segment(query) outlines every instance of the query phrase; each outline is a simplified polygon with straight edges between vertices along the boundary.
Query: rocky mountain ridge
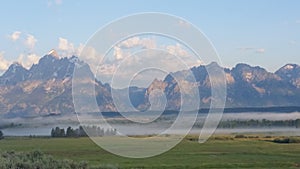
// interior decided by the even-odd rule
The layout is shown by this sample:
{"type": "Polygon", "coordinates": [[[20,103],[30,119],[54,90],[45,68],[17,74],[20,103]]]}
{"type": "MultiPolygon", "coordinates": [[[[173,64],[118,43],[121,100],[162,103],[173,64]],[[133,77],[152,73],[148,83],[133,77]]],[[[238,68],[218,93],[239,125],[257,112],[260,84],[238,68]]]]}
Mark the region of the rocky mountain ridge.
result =
{"type": "MultiPolygon", "coordinates": [[[[181,91],[178,83],[172,76],[183,77],[179,80],[187,84],[192,83],[198,87],[200,93],[201,107],[209,107],[211,99],[210,83],[210,79],[206,70],[207,67],[213,68],[224,69],[226,75],[227,91],[226,107],[259,107],[282,106],[298,106],[300,101],[300,66],[296,64],[287,64],[274,73],[266,71],[265,69],[257,66],[255,67],[245,64],[237,64],[233,69],[222,68],[216,62],[205,66],[201,65],[190,69],[194,76],[196,83],[191,81],[188,77],[184,76],[188,70],[182,70],[168,74],[163,81],[155,79],[151,85],[147,88],[129,87],[130,100],[132,105],[137,109],[144,111],[150,107],[149,101],[149,97],[152,91],[161,90],[165,94],[167,101],[166,109],[171,110],[179,110],[181,101],[181,91]]],[[[73,71],[76,64],[83,66],[90,72],[90,66],[81,61],[75,56],[68,58],[59,58],[55,51],[51,51],[50,53],[41,58],[37,64],[33,65],[30,69],[26,69],[21,65],[14,62],[0,78],[0,114],[9,117],[26,117],[30,116],[74,113],[74,107],[72,97],[72,81],[73,71]]],[[[94,80],[98,105],[102,111],[116,111],[111,94],[111,87],[107,84],[102,84],[99,80],[94,80]]]]}

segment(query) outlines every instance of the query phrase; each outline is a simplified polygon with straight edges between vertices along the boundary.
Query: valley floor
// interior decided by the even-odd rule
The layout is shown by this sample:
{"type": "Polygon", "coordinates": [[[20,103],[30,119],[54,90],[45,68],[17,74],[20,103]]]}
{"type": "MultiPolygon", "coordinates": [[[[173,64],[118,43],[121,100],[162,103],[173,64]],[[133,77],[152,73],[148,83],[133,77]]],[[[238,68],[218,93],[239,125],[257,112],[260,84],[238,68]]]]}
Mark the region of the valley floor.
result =
{"type": "Polygon", "coordinates": [[[243,134],[238,136],[230,135],[216,135],[207,142],[203,144],[198,144],[196,136],[188,136],[177,146],[168,152],[155,157],[143,159],[136,159],[124,158],[117,156],[105,151],[97,146],[88,138],[39,138],[17,137],[10,137],[0,140],[0,152],[10,151],[23,152],[38,150],[53,156],[58,159],[70,159],[76,161],[85,161],[91,166],[102,168],[177,168],[256,168],[254,169],[263,168],[300,168],[300,143],[281,144],[272,142],[275,138],[261,135],[252,135],[245,138],[243,134]]]}

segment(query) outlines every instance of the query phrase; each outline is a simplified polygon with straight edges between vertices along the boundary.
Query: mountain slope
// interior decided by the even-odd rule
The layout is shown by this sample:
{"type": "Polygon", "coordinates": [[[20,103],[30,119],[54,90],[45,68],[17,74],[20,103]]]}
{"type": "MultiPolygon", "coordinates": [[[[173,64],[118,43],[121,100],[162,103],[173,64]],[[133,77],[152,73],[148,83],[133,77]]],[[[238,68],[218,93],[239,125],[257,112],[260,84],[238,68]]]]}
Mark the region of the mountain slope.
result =
{"type": "MultiPolygon", "coordinates": [[[[286,65],[275,73],[271,73],[260,67],[255,67],[245,64],[239,64],[231,69],[223,68],[226,76],[227,90],[227,96],[226,107],[253,107],[286,106],[298,106],[300,101],[300,90],[299,86],[300,77],[299,66],[294,64],[292,69],[286,70],[286,65]]],[[[180,98],[181,92],[178,84],[172,76],[183,77],[186,71],[180,71],[169,75],[159,84],[155,81],[149,86],[163,89],[170,103],[167,108],[170,109],[180,109],[180,98]]],[[[197,82],[200,94],[201,106],[203,108],[208,108],[210,104],[211,89],[210,84],[210,79],[206,69],[208,66],[217,68],[220,66],[215,63],[206,66],[200,65],[200,66],[191,68],[192,71],[197,82]]],[[[185,78],[186,81],[189,81],[189,78],[185,78]]]]}
{"type": "MultiPolygon", "coordinates": [[[[206,66],[202,65],[194,67],[189,70],[183,70],[168,74],[164,80],[154,80],[151,85],[146,88],[129,87],[129,98],[131,103],[126,103],[121,101],[122,110],[133,110],[128,107],[132,105],[137,109],[144,111],[151,107],[150,99],[157,94],[157,91],[162,91],[166,97],[166,109],[173,110],[179,110],[181,107],[181,96],[182,92],[192,96],[189,86],[196,86],[199,90],[200,94],[201,108],[208,108],[211,102],[211,89],[210,80],[207,69],[223,69],[225,73],[227,85],[227,92],[226,107],[249,107],[284,106],[298,106],[300,99],[300,66],[295,64],[287,64],[274,73],[269,72],[260,67],[255,67],[245,64],[237,64],[233,69],[223,68],[214,62],[206,66]],[[184,90],[180,89],[179,84],[186,86],[184,90]]],[[[10,117],[21,117],[44,116],[54,114],[65,114],[74,113],[74,108],[72,94],[72,81],[74,66],[79,65],[87,72],[89,79],[82,80],[82,84],[87,83],[95,85],[97,103],[101,111],[117,111],[111,93],[111,87],[107,84],[103,84],[99,81],[94,79],[89,66],[74,56],[67,58],[59,58],[54,50],[40,59],[38,63],[34,65],[28,70],[21,65],[17,63],[12,64],[4,74],[0,78],[0,114],[10,117]]],[[[121,97],[125,97],[127,93],[125,89],[114,89],[121,97]]],[[[80,95],[87,98],[90,94],[83,91],[80,95]]],[[[193,97],[189,97],[187,101],[193,104],[193,97]]],[[[85,108],[88,109],[88,103],[85,108]]]]}
{"type": "MultiPolygon", "coordinates": [[[[10,117],[25,117],[44,116],[52,114],[65,114],[74,113],[74,108],[72,94],[72,81],[73,71],[76,64],[80,65],[92,74],[88,65],[78,59],[77,57],[73,56],[70,58],[60,58],[51,54],[46,55],[39,60],[38,64],[34,65],[28,70],[16,63],[10,66],[8,70],[0,77],[0,114],[10,117]]],[[[99,101],[99,107],[103,110],[113,110],[111,103],[110,89],[106,86],[99,82],[92,79],[88,82],[96,84],[97,98],[99,101]]]]}

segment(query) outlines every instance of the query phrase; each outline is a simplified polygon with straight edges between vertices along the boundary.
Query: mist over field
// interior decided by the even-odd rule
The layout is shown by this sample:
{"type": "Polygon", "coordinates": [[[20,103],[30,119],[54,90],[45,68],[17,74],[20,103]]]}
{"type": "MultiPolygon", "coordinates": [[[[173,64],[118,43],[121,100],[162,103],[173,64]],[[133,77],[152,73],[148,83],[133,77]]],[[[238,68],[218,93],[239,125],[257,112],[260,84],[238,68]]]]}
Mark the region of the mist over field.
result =
{"type": "MultiPolygon", "coordinates": [[[[17,136],[41,135],[45,136],[50,134],[51,129],[57,126],[65,129],[69,126],[75,128],[79,126],[80,122],[76,114],[65,116],[53,116],[30,118],[1,118],[0,122],[0,126],[6,135],[17,136]]],[[[122,133],[128,135],[145,135],[156,134],[169,128],[176,119],[177,115],[164,115],[156,119],[156,116],[145,115],[134,118],[137,121],[147,121],[151,120],[153,122],[146,124],[135,123],[122,117],[106,117],[105,119],[107,123],[118,130],[122,133]]],[[[261,120],[278,121],[293,120],[300,119],[300,112],[285,113],[263,112],[251,112],[247,113],[224,113],[221,122],[234,121],[243,121],[254,120],[263,121],[261,120]]],[[[216,130],[215,134],[246,133],[264,133],[290,135],[300,135],[300,130],[294,127],[280,127],[276,126],[262,127],[258,126],[256,127],[242,127],[224,128],[220,127],[216,130]]],[[[82,116],[79,118],[84,121],[84,124],[88,124],[91,126],[99,126],[103,125],[104,120],[99,120],[99,115],[91,114],[82,116]]],[[[206,118],[207,114],[199,113],[194,127],[189,133],[195,134],[199,133],[206,118]]],[[[167,134],[181,134],[183,130],[179,127],[170,133],[167,134]]],[[[189,113],[186,113],[184,120],[188,121],[193,119],[189,115],[189,113]]]]}

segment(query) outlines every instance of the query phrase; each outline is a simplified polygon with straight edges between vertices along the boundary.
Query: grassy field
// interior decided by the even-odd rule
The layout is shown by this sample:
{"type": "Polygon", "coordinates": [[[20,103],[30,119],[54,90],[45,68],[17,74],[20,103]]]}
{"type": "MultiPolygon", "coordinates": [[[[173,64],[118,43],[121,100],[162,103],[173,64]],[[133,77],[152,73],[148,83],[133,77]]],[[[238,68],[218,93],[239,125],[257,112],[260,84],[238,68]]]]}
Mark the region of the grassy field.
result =
{"type": "Polygon", "coordinates": [[[36,150],[39,150],[53,156],[58,159],[71,159],[77,161],[85,161],[92,166],[101,166],[105,168],[176,168],[180,169],[185,168],[253,168],[257,169],[262,168],[284,168],[300,168],[300,143],[288,144],[280,144],[271,142],[272,138],[266,138],[262,137],[256,138],[234,138],[234,136],[215,136],[207,142],[203,144],[199,144],[196,140],[196,137],[188,136],[185,140],[168,152],[152,158],[142,159],[136,159],[124,158],[110,154],[97,146],[88,138],[25,138],[17,137],[0,140],[0,150],[1,152],[14,150],[18,152],[20,151],[24,152],[36,150]]]}

